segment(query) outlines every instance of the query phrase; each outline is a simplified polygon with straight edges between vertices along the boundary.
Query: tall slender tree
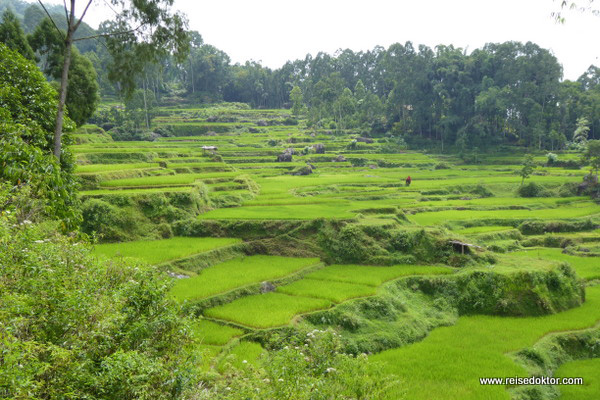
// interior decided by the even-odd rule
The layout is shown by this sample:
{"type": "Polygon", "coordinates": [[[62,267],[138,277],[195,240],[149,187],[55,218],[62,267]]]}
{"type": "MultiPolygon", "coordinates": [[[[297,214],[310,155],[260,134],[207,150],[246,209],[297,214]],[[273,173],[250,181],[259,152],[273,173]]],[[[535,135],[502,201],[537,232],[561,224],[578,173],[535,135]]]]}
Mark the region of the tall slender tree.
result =
{"type": "Polygon", "coordinates": [[[64,50],[59,92],[59,98],[54,135],[54,155],[60,159],[65,104],[67,97],[69,71],[72,60],[72,47],[75,41],[95,38],[104,40],[113,60],[113,69],[118,69],[121,73],[110,75],[116,80],[120,80],[125,94],[129,95],[134,91],[135,77],[143,71],[143,64],[147,62],[155,62],[163,55],[170,52],[175,54],[180,59],[184,57],[189,45],[186,29],[188,23],[183,15],[171,11],[174,0],[110,0],[103,2],[115,12],[115,17],[108,23],[104,25],[101,33],[96,36],[75,38],[75,34],[95,0],[65,0],[64,7],[67,28],[64,34],[58,29],[56,22],[48,12],[42,1],[38,0],[57,31],[63,36],[64,50]],[[76,13],[78,4],[82,12],[78,17],[76,13]]]}

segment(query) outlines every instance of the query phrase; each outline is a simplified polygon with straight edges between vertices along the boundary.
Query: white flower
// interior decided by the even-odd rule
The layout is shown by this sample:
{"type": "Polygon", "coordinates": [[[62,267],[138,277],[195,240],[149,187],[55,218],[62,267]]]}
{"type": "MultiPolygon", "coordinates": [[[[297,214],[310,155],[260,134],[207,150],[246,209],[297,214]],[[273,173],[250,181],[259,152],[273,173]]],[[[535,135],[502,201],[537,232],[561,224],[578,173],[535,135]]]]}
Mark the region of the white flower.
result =
{"type": "Polygon", "coordinates": [[[327,368],[326,371],[328,373],[336,372],[336,369],[331,367],[329,368],[327,368]]]}
{"type": "Polygon", "coordinates": [[[283,382],[284,380],[281,378],[278,379],[279,382],[283,382]]]}
{"type": "Polygon", "coordinates": [[[245,364],[247,363],[247,360],[243,360],[242,363],[245,364]]]}

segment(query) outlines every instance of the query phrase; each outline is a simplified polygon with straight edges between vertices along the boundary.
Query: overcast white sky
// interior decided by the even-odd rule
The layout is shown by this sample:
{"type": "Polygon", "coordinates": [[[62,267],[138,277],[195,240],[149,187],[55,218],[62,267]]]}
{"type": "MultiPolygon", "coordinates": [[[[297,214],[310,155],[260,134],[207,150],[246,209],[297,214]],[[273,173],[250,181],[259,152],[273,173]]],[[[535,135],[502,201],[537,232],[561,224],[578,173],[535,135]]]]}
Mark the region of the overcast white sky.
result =
{"type": "MultiPolygon", "coordinates": [[[[576,79],[592,64],[600,65],[600,17],[574,12],[563,12],[567,19],[564,25],[555,23],[550,14],[559,9],[559,0],[370,0],[366,1],[348,0],[213,0],[175,0],[175,7],[188,15],[190,28],[199,31],[206,42],[214,45],[229,54],[233,62],[243,62],[252,59],[272,68],[280,67],[288,60],[303,58],[308,53],[314,54],[323,51],[333,54],[338,48],[349,48],[355,51],[370,49],[377,45],[388,47],[391,43],[411,41],[416,45],[423,44],[433,47],[438,44],[453,44],[471,51],[489,42],[501,42],[511,40],[534,42],[552,51],[563,65],[565,79],[576,79]]],[[[85,20],[93,26],[103,19],[110,18],[112,11],[108,10],[103,0],[96,0],[97,6],[85,20]]],[[[45,0],[54,3],[62,0],[45,0]]]]}

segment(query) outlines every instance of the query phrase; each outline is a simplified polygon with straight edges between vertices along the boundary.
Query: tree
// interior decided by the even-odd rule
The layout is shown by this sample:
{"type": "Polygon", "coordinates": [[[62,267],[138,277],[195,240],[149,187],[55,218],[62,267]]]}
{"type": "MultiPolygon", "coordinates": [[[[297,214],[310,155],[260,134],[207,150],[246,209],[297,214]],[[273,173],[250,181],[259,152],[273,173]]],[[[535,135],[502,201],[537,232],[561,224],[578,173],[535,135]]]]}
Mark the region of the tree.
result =
{"type": "MultiPolygon", "coordinates": [[[[73,175],[73,158],[67,150],[59,162],[52,154],[53,142],[53,114],[57,109],[56,92],[33,63],[27,60],[17,52],[9,49],[0,43],[0,180],[9,183],[13,189],[26,188],[29,192],[28,198],[31,202],[29,206],[22,206],[26,214],[40,207],[42,215],[59,218],[67,229],[75,227],[79,222],[80,218],[77,208],[76,181],[73,175]]],[[[67,118],[64,123],[67,129],[73,128],[73,123],[67,118]]]]}
{"type": "Polygon", "coordinates": [[[523,177],[522,178],[521,187],[523,184],[525,179],[529,177],[533,171],[536,166],[534,162],[534,158],[531,154],[527,154],[529,155],[526,155],[523,161],[521,170],[519,172],[519,176],[523,177]]]}
{"type": "Polygon", "coordinates": [[[23,22],[25,30],[29,33],[33,32],[36,28],[46,16],[42,8],[35,4],[32,4],[24,10],[23,22]]]}
{"type": "Polygon", "coordinates": [[[125,102],[127,121],[133,123],[133,129],[138,130],[144,126],[148,131],[151,126],[151,121],[154,116],[154,108],[156,105],[156,100],[153,92],[148,90],[137,89],[131,97],[126,99],[125,102]]]}
{"type": "Polygon", "coordinates": [[[296,116],[300,115],[304,106],[303,101],[303,96],[302,91],[298,85],[294,86],[290,93],[290,99],[292,103],[292,114],[296,116]]]}
{"type": "Polygon", "coordinates": [[[577,118],[577,125],[573,135],[573,141],[580,145],[585,145],[587,141],[588,137],[589,127],[589,123],[587,119],[583,117],[577,118]]]}
{"type": "Polygon", "coordinates": [[[10,48],[17,51],[29,60],[35,60],[35,56],[33,51],[28,42],[24,32],[17,18],[10,9],[6,9],[2,16],[2,22],[0,25],[0,41],[10,48]]]}
{"type": "Polygon", "coordinates": [[[591,140],[587,143],[587,147],[583,157],[589,163],[591,168],[596,171],[596,177],[598,177],[598,171],[600,168],[600,140],[591,140]]]}
{"type": "Polygon", "coordinates": [[[588,12],[599,17],[600,13],[600,9],[594,8],[592,4],[593,4],[594,0],[587,0],[588,5],[583,5],[579,2],[564,0],[560,0],[560,5],[561,11],[552,12],[552,15],[556,21],[560,23],[564,23],[565,19],[562,13],[564,9],[576,10],[580,12],[588,12]]]}
{"type": "Polygon", "coordinates": [[[85,55],[81,55],[76,49],[73,49],[71,67],[69,73],[69,85],[71,89],[67,92],[66,105],[69,113],[69,117],[79,126],[84,124],[93,114],[99,102],[99,87],[97,79],[97,74],[90,60],[85,55]]]}
{"type": "MultiPolygon", "coordinates": [[[[135,77],[142,72],[144,63],[156,62],[160,57],[173,52],[180,59],[184,57],[189,45],[186,29],[187,22],[184,17],[169,10],[174,0],[111,0],[112,9],[116,8],[120,10],[113,20],[103,24],[101,34],[97,37],[103,37],[113,60],[111,79],[119,81],[126,95],[131,95],[135,86],[135,77]]],[[[67,97],[69,72],[72,60],[72,48],[75,41],[89,39],[91,37],[76,38],[75,35],[94,0],[69,0],[70,7],[64,1],[64,8],[67,24],[66,34],[62,35],[55,22],[45,9],[55,28],[63,37],[64,49],[59,92],[59,99],[54,132],[53,155],[60,160],[61,154],[61,141],[64,117],[64,110],[67,97]],[[78,19],[75,14],[77,3],[84,4],[83,11],[78,19]]]]}
{"type": "MultiPolygon", "coordinates": [[[[72,59],[69,74],[68,91],[65,105],[71,118],[79,126],[85,123],[93,115],[99,100],[98,92],[99,88],[96,71],[87,56],[80,54],[78,50],[74,48],[71,55],[72,59]]],[[[63,65],[64,45],[60,32],[54,28],[51,19],[45,17],[30,37],[30,42],[34,50],[39,56],[42,67],[46,75],[57,80],[61,79],[62,73],[61,69],[63,65]]]]}

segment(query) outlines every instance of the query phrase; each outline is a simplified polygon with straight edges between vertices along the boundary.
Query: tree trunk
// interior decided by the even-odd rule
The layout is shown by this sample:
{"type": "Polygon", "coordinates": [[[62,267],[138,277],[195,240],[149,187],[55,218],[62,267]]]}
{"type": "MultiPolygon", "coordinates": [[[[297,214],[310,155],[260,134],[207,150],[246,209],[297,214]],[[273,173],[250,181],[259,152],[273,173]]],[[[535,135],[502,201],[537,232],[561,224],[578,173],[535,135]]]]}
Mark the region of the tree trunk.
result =
{"type": "Polygon", "coordinates": [[[146,76],[144,76],[143,81],[143,97],[144,105],[145,117],[146,127],[148,131],[150,128],[148,112],[147,100],[146,95],[147,86],[146,83],[146,76]]]}
{"type": "Polygon", "coordinates": [[[64,59],[59,94],[59,99],[54,136],[54,154],[57,159],[60,160],[61,154],[61,142],[64,117],[64,111],[66,100],[68,81],[68,76],[71,60],[71,48],[73,41],[73,37],[72,26],[69,26],[65,43],[64,59]]]}

